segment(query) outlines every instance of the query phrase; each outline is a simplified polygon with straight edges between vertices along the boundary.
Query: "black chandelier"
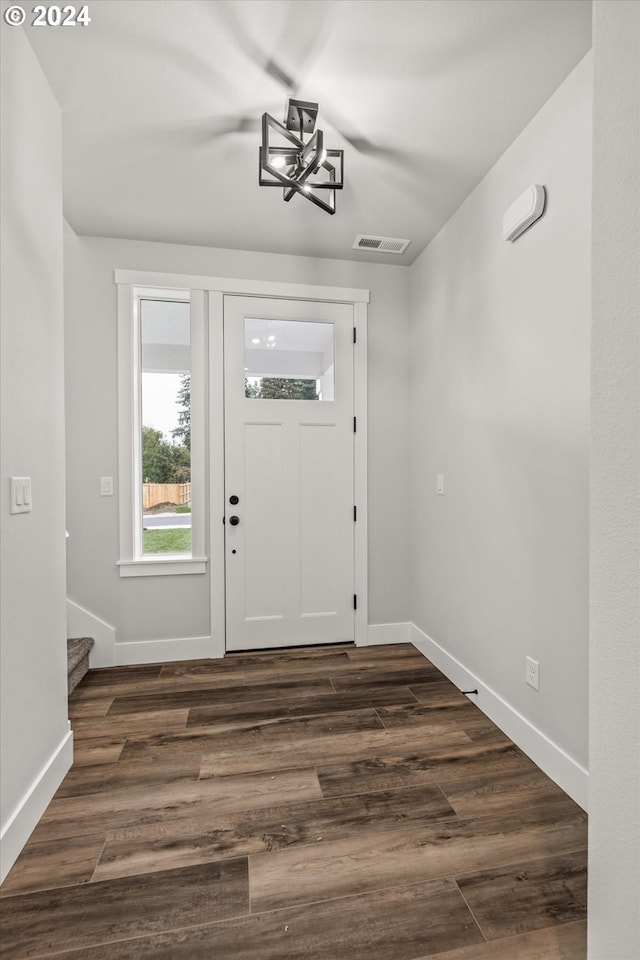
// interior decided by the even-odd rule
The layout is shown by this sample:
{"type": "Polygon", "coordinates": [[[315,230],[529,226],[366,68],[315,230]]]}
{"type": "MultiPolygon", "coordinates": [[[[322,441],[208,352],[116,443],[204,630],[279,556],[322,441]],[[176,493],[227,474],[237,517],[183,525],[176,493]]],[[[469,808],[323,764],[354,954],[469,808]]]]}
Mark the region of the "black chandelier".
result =
{"type": "Polygon", "coordinates": [[[318,103],[289,99],[287,107],[284,125],[266,113],[262,115],[262,141],[260,149],[259,185],[283,187],[283,199],[288,202],[297,193],[314,203],[330,214],[335,214],[335,191],[343,188],[343,150],[327,149],[324,145],[324,135],[321,129],[314,130],[318,111],[318,103]]]}

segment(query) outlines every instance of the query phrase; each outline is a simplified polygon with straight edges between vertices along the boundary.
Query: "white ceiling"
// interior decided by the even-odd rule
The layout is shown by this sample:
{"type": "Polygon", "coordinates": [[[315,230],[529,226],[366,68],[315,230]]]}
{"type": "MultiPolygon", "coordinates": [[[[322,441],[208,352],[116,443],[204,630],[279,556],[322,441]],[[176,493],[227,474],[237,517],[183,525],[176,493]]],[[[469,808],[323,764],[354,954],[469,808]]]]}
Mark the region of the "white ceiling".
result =
{"type": "Polygon", "coordinates": [[[28,28],[27,33],[63,111],[65,216],[79,234],[392,263],[410,264],[591,46],[591,0],[89,0],[90,26],[70,28],[28,28]],[[345,188],[337,197],[337,213],[332,217],[299,196],[284,204],[280,190],[258,187],[258,129],[250,129],[266,110],[280,120],[289,95],[320,102],[319,123],[328,146],[345,149],[345,188]],[[351,250],[358,233],[411,239],[402,257],[351,250]]]}

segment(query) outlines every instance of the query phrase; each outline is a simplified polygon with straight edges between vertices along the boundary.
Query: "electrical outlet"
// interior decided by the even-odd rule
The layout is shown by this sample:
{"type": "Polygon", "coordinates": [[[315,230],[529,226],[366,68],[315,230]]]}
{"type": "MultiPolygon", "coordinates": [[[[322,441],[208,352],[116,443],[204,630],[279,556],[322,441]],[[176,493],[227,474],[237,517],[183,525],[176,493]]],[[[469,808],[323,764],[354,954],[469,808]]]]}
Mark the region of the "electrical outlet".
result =
{"type": "Polygon", "coordinates": [[[526,683],[534,689],[534,690],[539,691],[539,662],[528,656],[526,658],[526,683]]]}

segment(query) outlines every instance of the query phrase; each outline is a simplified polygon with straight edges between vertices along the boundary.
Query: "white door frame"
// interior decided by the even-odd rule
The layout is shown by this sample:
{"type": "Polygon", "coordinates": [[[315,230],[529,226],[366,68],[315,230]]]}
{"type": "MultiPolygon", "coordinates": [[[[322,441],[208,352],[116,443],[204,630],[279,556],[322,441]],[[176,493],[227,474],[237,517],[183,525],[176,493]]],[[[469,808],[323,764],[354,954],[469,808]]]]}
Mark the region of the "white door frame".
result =
{"type": "Polygon", "coordinates": [[[354,642],[354,501],[353,350],[354,312],[352,304],[232,296],[224,296],[225,429],[226,652],[354,642]],[[246,378],[291,376],[312,379],[314,388],[322,384],[320,402],[247,399],[246,378]],[[267,327],[273,352],[259,350],[267,327]],[[229,526],[229,513],[240,513],[238,526],[229,526]],[[239,495],[239,507],[228,507],[231,494],[239,495]]]}
{"type": "Polygon", "coordinates": [[[319,302],[340,302],[354,305],[354,324],[357,334],[354,350],[354,411],[357,427],[354,438],[354,491],[358,517],[354,527],[354,588],[357,599],[354,627],[356,645],[366,645],[368,621],[367,484],[367,307],[370,297],[369,290],[264,281],[247,281],[216,279],[207,284],[209,295],[209,459],[211,621],[212,658],[221,658],[225,652],[225,550],[223,518],[225,509],[224,472],[224,388],[223,315],[225,294],[305,300],[319,302]]]}
{"type": "MultiPolygon", "coordinates": [[[[354,441],[354,489],[357,518],[354,528],[354,588],[357,598],[354,628],[355,643],[359,646],[367,645],[368,613],[368,574],[367,435],[367,306],[370,301],[370,291],[366,289],[216,277],[199,275],[116,269],[113,276],[117,284],[191,291],[192,300],[208,295],[208,391],[203,391],[209,428],[208,484],[201,481],[201,497],[209,506],[209,567],[211,602],[211,658],[222,658],[225,652],[225,551],[223,519],[225,506],[224,495],[224,394],[223,299],[225,294],[283,299],[297,299],[320,302],[339,302],[353,305],[357,338],[354,348],[354,413],[357,423],[354,441]]],[[[130,326],[130,309],[123,299],[122,315],[127,317],[127,331],[130,326]]],[[[130,413],[123,420],[121,411],[121,428],[131,429],[130,413]]],[[[124,486],[121,478],[121,498],[127,486],[126,477],[124,486]]],[[[129,370],[129,362],[120,365],[129,370]]],[[[131,517],[127,514],[127,523],[131,525],[131,517]]],[[[197,558],[204,563],[207,557],[197,558]]]]}

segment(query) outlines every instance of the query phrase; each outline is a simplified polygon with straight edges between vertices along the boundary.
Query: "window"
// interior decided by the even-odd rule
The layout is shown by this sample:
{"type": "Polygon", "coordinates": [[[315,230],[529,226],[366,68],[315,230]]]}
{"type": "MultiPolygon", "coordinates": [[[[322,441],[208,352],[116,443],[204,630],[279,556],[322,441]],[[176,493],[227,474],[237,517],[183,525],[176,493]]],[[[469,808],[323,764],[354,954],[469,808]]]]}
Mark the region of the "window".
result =
{"type": "Polygon", "coordinates": [[[160,289],[123,285],[119,287],[120,561],[120,576],[139,576],[205,572],[204,539],[204,298],[202,291],[160,289]]]}
{"type": "Polygon", "coordinates": [[[334,324],[327,322],[246,318],[245,323],[245,397],[249,399],[334,401],[334,324]]]}
{"type": "Polygon", "coordinates": [[[191,408],[190,305],[187,301],[148,299],[141,295],[139,299],[141,357],[140,410],[141,482],[140,486],[142,526],[141,555],[172,553],[191,555],[191,408]]]}

